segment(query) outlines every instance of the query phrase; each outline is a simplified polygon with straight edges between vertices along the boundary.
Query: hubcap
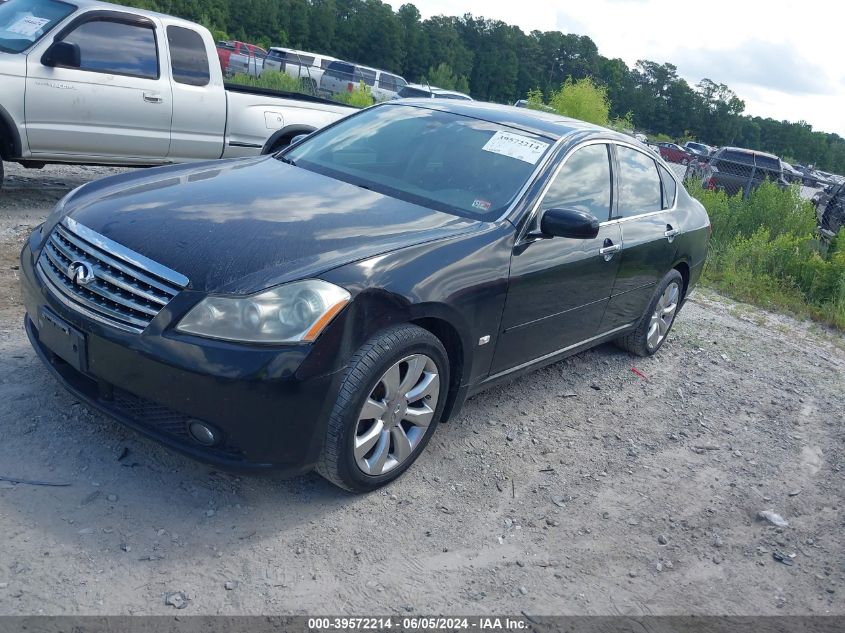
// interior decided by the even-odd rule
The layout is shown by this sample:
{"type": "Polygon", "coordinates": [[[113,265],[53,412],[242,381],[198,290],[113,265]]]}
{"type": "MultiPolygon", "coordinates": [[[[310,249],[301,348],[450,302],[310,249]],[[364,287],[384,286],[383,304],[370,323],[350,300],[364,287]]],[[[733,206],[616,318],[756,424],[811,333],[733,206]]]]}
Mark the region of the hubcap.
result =
{"type": "Polygon", "coordinates": [[[436,410],[439,396],[440,382],[436,364],[430,357],[422,354],[414,354],[399,361],[389,368],[378,381],[368,396],[359,414],[355,432],[353,451],[356,463],[363,472],[369,475],[382,475],[399,466],[410,457],[423,438],[436,410]]]}
{"type": "Polygon", "coordinates": [[[680,296],[680,288],[677,282],[672,281],[667,287],[658,301],[653,314],[652,314],[647,335],[647,344],[650,351],[654,350],[659,346],[666,336],[674,318],[677,309],[680,296]]]}

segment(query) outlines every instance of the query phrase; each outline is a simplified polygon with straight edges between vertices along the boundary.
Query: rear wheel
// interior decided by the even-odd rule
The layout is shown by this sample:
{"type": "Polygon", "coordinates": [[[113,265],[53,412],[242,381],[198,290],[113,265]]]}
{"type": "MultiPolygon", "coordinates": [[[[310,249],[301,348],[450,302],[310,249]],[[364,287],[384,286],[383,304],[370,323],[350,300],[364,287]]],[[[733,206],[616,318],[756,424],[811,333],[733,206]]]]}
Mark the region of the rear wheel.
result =
{"type": "Polygon", "coordinates": [[[619,347],[639,356],[649,356],[654,354],[664,343],[672,326],[683,296],[683,278],[677,270],[672,269],[663,279],[656,289],[642,317],[636,330],[619,338],[615,342],[619,347]]]}
{"type": "Polygon", "coordinates": [[[449,366],[447,354],[441,342],[430,332],[414,325],[404,325],[388,329],[378,334],[360,348],[351,361],[328,425],[323,451],[316,471],[336,485],[354,492],[364,492],[376,489],[399,477],[417,458],[428,442],[442,415],[449,386],[449,366]]]}

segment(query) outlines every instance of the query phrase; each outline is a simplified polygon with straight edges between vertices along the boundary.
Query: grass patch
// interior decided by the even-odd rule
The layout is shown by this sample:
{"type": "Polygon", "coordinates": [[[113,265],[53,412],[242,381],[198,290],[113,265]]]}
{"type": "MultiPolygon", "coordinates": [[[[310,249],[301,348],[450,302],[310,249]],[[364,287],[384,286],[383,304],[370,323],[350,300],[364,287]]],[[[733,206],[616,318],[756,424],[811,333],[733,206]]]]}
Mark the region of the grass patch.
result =
{"type": "Polygon", "coordinates": [[[845,331],[845,229],[830,243],[819,239],[814,209],[808,201],[802,200],[797,186],[784,190],[771,183],[765,183],[744,200],[741,195],[727,196],[724,192],[704,190],[698,182],[689,182],[687,188],[707,209],[713,228],[710,252],[702,280],[706,284],[732,298],[819,321],[845,331]]]}
{"type": "Polygon", "coordinates": [[[260,77],[255,77],[242,73],[236,74],[228,80],[229,83],[284,92],[311,94],[310,81],[293,77],[289,74],[277,71],[268,70],[263,72],[260,77]]]}

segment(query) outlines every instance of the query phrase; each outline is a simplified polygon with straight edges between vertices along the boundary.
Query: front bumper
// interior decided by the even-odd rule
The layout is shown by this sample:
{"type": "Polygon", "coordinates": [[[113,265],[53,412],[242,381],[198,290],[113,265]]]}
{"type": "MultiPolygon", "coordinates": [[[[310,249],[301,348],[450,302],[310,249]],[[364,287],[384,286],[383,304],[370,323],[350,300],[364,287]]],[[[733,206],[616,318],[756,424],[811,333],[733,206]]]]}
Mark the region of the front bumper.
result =
{"type": "Polygon", "coordinates": [[[31,247],[28,243],[21,253],[22,287],[26,309],[25,328],[33,347],[52,374],[77,397],[97,409],[169,447],[193,457],[229,469],[272,469],[295,475],[311,470],[319,457],[326,426],[342,376],[340,371],[324,374],[302,369],[311,349],[307,346],[268,347],[239,345],[178,334],[168,328],[150,327],[140,335],[123,332],[87,318],[55,298],[36,272],[31,247]],[[45,308],[85,335],[87,351],[87,367],[81,372],[60,358],[39,339],[40,316],[45,308]],[[211,448],[194,441],[186,429],[191,420],[202,421],[220,432],[221,440],[211,448]]]}

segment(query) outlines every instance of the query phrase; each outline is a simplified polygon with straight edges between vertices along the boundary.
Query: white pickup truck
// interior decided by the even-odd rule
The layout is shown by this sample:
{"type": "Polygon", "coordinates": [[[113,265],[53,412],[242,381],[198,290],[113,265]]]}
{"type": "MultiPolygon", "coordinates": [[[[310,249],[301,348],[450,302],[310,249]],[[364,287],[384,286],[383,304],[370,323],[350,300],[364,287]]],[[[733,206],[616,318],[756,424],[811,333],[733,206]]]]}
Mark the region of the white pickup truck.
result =
{"type": "MultiPolygon", "coordinates": [[[[317,98],[224,84],[215,46],[208,29],[191,22],[151,12],[89,0],[12,0],[0,3],[0,158],[38,169],[47,163],[71,163],[145,166],[270,153],[287,145],[297,135],[313,131],[355,111],[350,108],[317,98]]],[[[0,186],[4,171],[0,160],[0,186]]]]}

